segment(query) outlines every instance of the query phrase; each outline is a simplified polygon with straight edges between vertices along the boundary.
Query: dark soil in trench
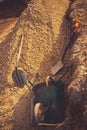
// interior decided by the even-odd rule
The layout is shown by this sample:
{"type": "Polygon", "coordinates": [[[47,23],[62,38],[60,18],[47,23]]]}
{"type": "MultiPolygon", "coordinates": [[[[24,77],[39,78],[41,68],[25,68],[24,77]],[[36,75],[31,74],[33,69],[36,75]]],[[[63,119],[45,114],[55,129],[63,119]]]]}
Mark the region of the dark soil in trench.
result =
{"type": "Polygon", "coordinates": [[[22,12],[25,8],[26,6],[23,0],[9,0],[5,1],[1,3],[0,4],[0,19],[3,19],[12,18],[10,17],[14,18],[20,16],[22,12]]]}

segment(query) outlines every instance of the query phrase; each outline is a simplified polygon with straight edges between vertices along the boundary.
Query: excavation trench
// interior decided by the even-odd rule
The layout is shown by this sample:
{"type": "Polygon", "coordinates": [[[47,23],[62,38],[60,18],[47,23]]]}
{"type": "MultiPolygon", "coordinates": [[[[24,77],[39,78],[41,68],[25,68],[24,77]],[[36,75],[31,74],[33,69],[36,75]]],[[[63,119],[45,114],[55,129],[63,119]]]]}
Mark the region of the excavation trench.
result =
{"type": "MultiPolygon", "coordinates": [[[[22,51],[20,61],[20,67],[21,67],[27,72],[29,80],[30,79],[33,83],[34,76],[36,72],[39,72],[41,76],[42,76],[44,81],[48,75],[51,75],[51,68],[56,64],[58,60],[60,60],[65,48],[69,41],[70,37],[70,32],[69,23],[66,19],[65,16],[69,6],[69,1],[67,0],[58,1],[58,0],[51,1],[47,0],[31,0],[29,3],[28,7],[27,7],[23,4],[23,0],[22,2],[18,2],[18,5],[16,0],[14,0],[13,5],[11,1],[10,0],[11,3],[4,3],[0,4],[0,30],[1,34],[0,39],[0,74],[2,75],[0,78],[1,89],[0,100],[0,105],[1,109],[0,114],[0,128],[1,130],[5,129],[14,130],[27,130],[32,129],[30,124],[31,120],[31,112],[30,108],[31,104],[30,99],[29,101],[30,96],[28,88],[26,86],[22,89],[18,89],[13,83],[11,75],[13,70],[14,70],[17,57],[20,40],[20,35],[22,34],[24,35],[24,39],[22,51]],[[15,28],[15,24],[16,26],[17,24],[16,29],[15,28]]],[[[71,72],[72,67],[70,64],[69,60],[70,49],[64,59],[64,66],[60,73],[56,75],[55,80],[58,79],[68,66],[69,66],[69,70],[63,79],[66,89],[69,84],[70,84],[71,80],[70,75],[72,75],[72,70],[71,72]],[[68,82],[67,80],[68,77],[68,82]]],[[[56,128],[47,128],[41,127],[43,128],[34,128],[37,129],[43,129],[48,130],[48,129],[52,130],[56,128]]],[[[42,81],[42,77],[38,82],[39,83],[43,82],[42,81]]],[[[66,108],[66,106],[65,105],[64,112],[66,108]]]]}

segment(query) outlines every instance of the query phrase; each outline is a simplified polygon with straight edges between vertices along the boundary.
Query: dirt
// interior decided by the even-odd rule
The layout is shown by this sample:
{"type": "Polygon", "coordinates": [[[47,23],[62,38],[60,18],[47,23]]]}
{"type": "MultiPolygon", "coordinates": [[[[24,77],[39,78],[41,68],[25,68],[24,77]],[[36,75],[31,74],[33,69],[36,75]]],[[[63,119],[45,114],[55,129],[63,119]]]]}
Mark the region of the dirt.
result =
{"type": "MultiPolygon", "coordinates": [[[[16,3],[11,6],[12,4],[5,5],[5,3],[0,5],[0,34],[1,32],[0,39],[0,86],[0,120],[0,130],[32,130],[30,123],[31,113],[30,109],[31,103],[29,99],[30,97],[29,91],[27,87],[21,88],[23,89],[18,89],[13,83],[11,74],[15,67],[16,59],[17,61],[18,48],[20,44],[20,36],[23,35],[24,37],[23,46],[19,66],[24,69],[27,73],[29,80],[33,81],[34,79],[35,73],[39,72],[45,82],[47,75],[52,75],[51,73],[51,69],[54,64],[59,60],[61,60],[61,57],[64,49],[69,40],[69,24],[67,20],[65,18],[66,13],[69,6],[69,1],[67,0],[35,0],[31,0],[28,5],[28,7],[24,6],[23,7],[23,2],[20,7],[20,1],[17,8],[16,3]],[[15,30],[15,26],[16,24],[16,28],[15,30]]],[[[70,80],[66,81],[69,74],[65,76],[64,81],[66,85],[69,84],[70,80]]],[[[37,128],[40,130],[45,129],[49,129],[47,128],[37,128]]],[[[66,67],[67,65],[67,61],[64,65],[66,67]]],[[[56,76],[57,79],[60,75],[60,74],[56,76]]],[[[43,81],[42,80],[41,78],[39,82],[43,81]]],[[[52,128],[52,130],[54,129],[56,128],[52,128]]]]}

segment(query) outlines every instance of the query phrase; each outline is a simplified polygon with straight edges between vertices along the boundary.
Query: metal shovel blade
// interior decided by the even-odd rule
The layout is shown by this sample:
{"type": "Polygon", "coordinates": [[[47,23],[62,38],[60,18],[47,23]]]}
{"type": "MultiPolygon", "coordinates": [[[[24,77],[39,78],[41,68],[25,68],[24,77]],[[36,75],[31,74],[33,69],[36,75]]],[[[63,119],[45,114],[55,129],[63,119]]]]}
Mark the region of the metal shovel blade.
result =
{"type": "Polygon", "coordinates": [[[63,65],[62,61],[58,61],[52,68],[51,71],[54,76],[63,66],[63,65]]]}
{"type": "Polygon", "coordinates": [[[26,85],[27,80],[27,76],[25,72],[23,70],[19,69],[15,69],[12,73],[12,78],[14,82],[15,85],[20,88],[24,87],[25,83],[26,85]]]}

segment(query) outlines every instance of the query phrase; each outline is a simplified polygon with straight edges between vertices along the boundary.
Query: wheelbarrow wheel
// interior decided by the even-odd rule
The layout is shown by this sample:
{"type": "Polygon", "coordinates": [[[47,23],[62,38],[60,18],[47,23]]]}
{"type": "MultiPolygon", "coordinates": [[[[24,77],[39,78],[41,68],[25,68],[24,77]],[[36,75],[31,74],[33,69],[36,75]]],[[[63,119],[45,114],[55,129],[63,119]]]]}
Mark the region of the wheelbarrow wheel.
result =
{"type": "Polygon", "coordinates": [[[42,104],[40,103],[36,103],[34,107],[34,113],[35,121],[37,124],[44,121],[44,109],[42,104]]]}

